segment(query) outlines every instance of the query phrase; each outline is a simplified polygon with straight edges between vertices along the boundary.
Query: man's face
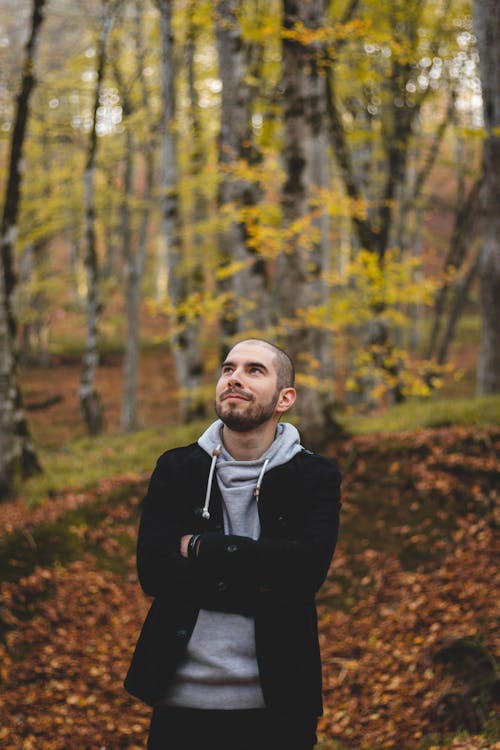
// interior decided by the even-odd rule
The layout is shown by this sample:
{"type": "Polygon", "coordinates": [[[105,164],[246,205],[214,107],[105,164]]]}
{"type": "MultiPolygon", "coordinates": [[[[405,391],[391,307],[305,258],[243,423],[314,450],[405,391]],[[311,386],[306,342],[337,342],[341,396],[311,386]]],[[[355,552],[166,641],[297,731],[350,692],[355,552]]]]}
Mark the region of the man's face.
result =
{"type": "Polygon", "coordinates": [[[239,432],[247,432],[274,418],[281,392],[277,388],[277,375],[274,353],[264,345],[257,343],[243,342],[233,347],[221,368],[221,374],[216,386],[215,408],[217,415],[229,429],[239,432]]]}

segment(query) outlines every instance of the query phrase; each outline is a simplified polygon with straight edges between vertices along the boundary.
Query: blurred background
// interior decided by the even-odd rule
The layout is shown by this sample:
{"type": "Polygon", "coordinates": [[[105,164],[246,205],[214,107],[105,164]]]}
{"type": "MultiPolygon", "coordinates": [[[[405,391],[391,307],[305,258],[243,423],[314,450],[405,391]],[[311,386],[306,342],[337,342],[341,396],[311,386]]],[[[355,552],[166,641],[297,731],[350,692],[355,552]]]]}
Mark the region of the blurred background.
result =
{"type": "MultiPolygon", "coordinates": [[[[296,361],[299,398],[292,414],[306,447],[339,456],[346,478],[346,523],[337,579],[325,597],[325,625],[354,638],[341,614],[363,603],[359,639],[344,653],[331,653],[333,698],[345,687],[350,696],[338,716],[329,706],[323,739],[325,748],[438,747],[489,727],[488,749],[499,734],[488,718],[497,690],[493,625],[499,614],[487,592],[498,499],[500,396],[500,12],[498,0],[155,0],[0,0],[0,205],[2,209],[0,296],[0,561],[6,585],[0,624],[18,644],[1,646],[7,666],[30,639],[18,624],[47,588],[66,585],[51,578],[93,550],[91,568],[70,573],[117,597],[116,612],[135,602],[128,635],[144,613],[133,580],[133,548],[139,498],[156,456],[167,447],[195,439],[212,417],[213,387],[219,362],[234,341],[254,335],[281,344],[296,361]],[[403,666],[370,667],[370,680],[381,686],[375,708],[361,708],[366,681],[355,674],[360,644],[368,644],[370,613],[378,609],[388,574],[409,608],[403,621],[412,622],[412,586],[426,586],[391,569],[396,558],[404,571],[439,571],[439,590],[447,579],[460,591],[459,557],[487,577],[453,616],[467,624],[451,640],[485,638],[491,690],[479,708],[476,688],[430,688],[431,719],[415,718],[408,706],[426,703],[415,686],[397,720],[386,714],[403,666]],[[109,581],[97,578],[95,559],[104,560],[109,581]],[[456,564],[448,578],[441,567],[449,552],[456,564]],[[360,734],[354,726],[362,711],[368,716],[360,734]],[[478,545],[472,551],[461,547],[469,537],[478,545]]],[[[72,682],[68,689],[83,717],[78,729],[55,738],[54,712],[39,735],[23,713],[0,737],[10,748],[139,747],[144,714],[115,734],[122,698],[97,692],[96,701],[111,705],[108,734],[86,738],[83,726],[98,730],[87,688],[72,682]]],[[[40,675],[67,699],[67,686],[48,656],[40,675]]],[[[426,605],[426,628],[447,621],[449,600],[435,611],[426,605]]],[[[418,651],[412,663],[430,685],[434,672],[418,651]]],[[[116,688],[116,653],[109,651],[104,672],[116,688]]],[[[3,675],[18,702],[23,678],[13,688],[13,666],[3,675]]],[[[441,633],[426,630],[434,645],[441,633]]]]}
{"type": "MultiPolygon", "coordinates": [[[[305,441],[318,448],[344,414],[368,414],[396,403],[432,401],[499,392],[498,339],[485,340],[480,363],[481,314],[496,318],[495,294],[481,288],[479,219],[489,211],[480,201],[485,135],[495,136],[495,122],[485,123],[482,91],[477,36],[470,2],[271,2],[63,2],[32,3],[3,1],[1,27],[0,146],[3,204],[3,260],[6,306],[19,373],[14,389],[23,392],[34,432],[43,421],[42,441],[53,424],[71,420],[71,436],[159,424],[172,417],[187,422],[210,411],[212,382],[220,357],[233,340],[252,334],[281,342],[296,360],[302,397],[296,411],[305,441]]],[[[488,4],[475,24],[489,26],[488,4]]],[[[37,460],[23,446],[27,471],[37,460]]]]}

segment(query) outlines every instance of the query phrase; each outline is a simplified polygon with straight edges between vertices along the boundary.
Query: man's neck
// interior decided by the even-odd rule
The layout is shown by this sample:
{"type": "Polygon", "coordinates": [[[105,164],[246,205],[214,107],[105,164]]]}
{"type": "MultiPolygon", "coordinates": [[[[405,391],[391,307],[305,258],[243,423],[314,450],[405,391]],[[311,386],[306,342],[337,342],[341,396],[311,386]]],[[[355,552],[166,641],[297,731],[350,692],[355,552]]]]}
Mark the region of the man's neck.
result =
{"type": "Polygon", "coordinates": [[[248,432],[237,432],[230,429],[224,425],[222,432],[222,437],[224,445],[227,450],[234,459],[238,461],[249,461],[258,459],[266,452],[274,440],[276,432],[277,422],[273,421],[264,424],[255,429],[248,432]]]}

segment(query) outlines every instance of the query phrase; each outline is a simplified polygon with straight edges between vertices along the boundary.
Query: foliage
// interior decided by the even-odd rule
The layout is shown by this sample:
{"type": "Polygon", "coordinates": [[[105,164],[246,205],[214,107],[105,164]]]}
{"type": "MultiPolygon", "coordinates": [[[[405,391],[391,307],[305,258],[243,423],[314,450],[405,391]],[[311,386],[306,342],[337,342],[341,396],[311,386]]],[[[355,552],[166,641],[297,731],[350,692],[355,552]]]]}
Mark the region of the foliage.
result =
{"type": "MultiPolygon", "coordinates": [[[[446,241],[446,233],[429,238],[418,224],[419,215],[428,223],[437,185],[427,183],[426,192],[412,198],[414,184],[437,142],[441,168],[452,178],[454,140],[435,142],[436,131],[445,113],[449,91],[457,91],[456,132],[476,132],[468,107],[476,78],[469,2],[398,3],[365,1],[352,4],[353,14],[347,19],[345,3],[331,2],[322,28],[310,29],[300,24],[286,33],[311,50],[322,50],[328,57],[320,62],[335,69],[338,102],[355,176],[361,186],[357,200],[348,195],[339,173],[337,153],[324,152],[331,176],[329,186],[309,185],[310,199],[303,217],[284,231],[280,203],[284,175],[281,164],[283,93],[281,89],[281,3],[244,1],[239,13],[246,55],[247,81],[252,93],[251,135],[260,158],[254,163],[242,160],[219,170],[217,144],[220,121],[221,92],[215,43],[215,16],[212,2],[196,3],[177,3],[173,19],[178,68],[176,129],[179,145],[179,189],[183,227],[184,270],[197,269],[202,258],[203,272],[178,305],[177,318],[188,322],[199,319],[204,342],[213,337],[213,322],[232,296],[216,293],[215,275],[227,274],[230,282],[245,273],[250,263],[235,262],[217,270],[217,235],[232,222],[244,227],[248,250],[269,267],[269,277],[275,285],[276,261],[297,240],[305,253],[313,250],[324,231],[329,245],[329,296],[321,306],[297,305],[296,330],[304,323],[336,333],[329,341],[351,382],[368,382],[364,374],[357,379],[355,358],[343,352],[365,348],[363,327],[382,297],[391,334],[399,335],[422,316],[421,296],[432,297],[432,277],[446,241]],[[353,219],[369,222],[373,235],[381,231],[380,216],[385,209],[394,213],[387,260],[375,280],[373,263],[360,249],[351,225],[353,219]],[[260,192],[256,205],[226,204],[222,213],[216,204],[221,178],[258,184],[260,192]],[[391,172],[386,158],[396,145],[406,163],[399,194],[384,198],[384,185],[391,172]],[[423,264],[411,273],[411,251],[422,239],[429,248],[423,264]],[[407,118],[412,126],[401,143],[395,126],[407,118]],[[411,307],[415,291],[421,294],[411,307]]],[[[90,125],[96,48],[96,3],[67,15],[63,3],[55,14],[48,14],[26,160],[30,177],[24,194],[18,249],[20,258],[31,245],[38,245],[41,267],[21,292],[20,316],[29,322],[29,299],[43,286],[45,324],[53,328],[56,311],[69,309],[86,290],[78,246],[82,235],[83,151],[90,125]],[[76,254],[72,268],[66,260],[72,247],[76,254]]],[[[133,3],[122,3],[112,35],[109,64],[98,114],[99,136],[96,215],[101,259],[112,280],[106,290],[103,323],[107,322],[109,293],[119,291],[123,264],[120,247],[121,211],[125,203],[131,211],[131,235],[136,235],[143,202],[141,157],[147,148],[151,128],[160,136],[159,14],[153,2],[142,3],[140,20],[133,3]],[[133,133],[134,157],[138,166],[133,195],[124,195],[124,167],[128,134],[133,133]],[[139,37],[143,46],[142,73],[147,86],[147,109],[144,105],[136,69],[139,37]]],[[[160,195],[155,194],[143,293],[170,314],[173,302],[165,298],[167,270],[155,251],[158,236],[160,195]]],[[[390,386],[377,371],[370,398],[377,401],[390,386]]],[[[402,367],[413,355],[406,340],[394,355],[402,367]]],[[[418,368],[410,365],[406,394],[418,380],[418,368]]],[[[245,298],[235,301],[245,313],[259,302],[245,298]]],[[[15,43],[14,18],[8,16],[9,42],[15,43]]],[[[10,125],[8,101],[2,112],[5,133],[10,125]]],[[[303,380],[314,383],[314,373],[304,372],[303,380]]],[[[13,98],[11,83],[5,96],[13,98]]]]}

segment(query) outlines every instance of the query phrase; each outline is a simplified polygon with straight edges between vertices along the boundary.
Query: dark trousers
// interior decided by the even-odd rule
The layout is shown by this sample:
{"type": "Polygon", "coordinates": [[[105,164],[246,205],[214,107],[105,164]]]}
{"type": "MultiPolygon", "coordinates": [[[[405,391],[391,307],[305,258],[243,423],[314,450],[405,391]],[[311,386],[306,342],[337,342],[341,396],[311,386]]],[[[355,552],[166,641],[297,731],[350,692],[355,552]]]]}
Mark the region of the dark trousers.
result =
{"type": "Polygon", "coordinates": [[[316,718],[302,715],[279,716],[265,709],[247,710],[203,710],[160,706],[153,709],[147,750],[312,750],[316,742],[316,718]]]}

